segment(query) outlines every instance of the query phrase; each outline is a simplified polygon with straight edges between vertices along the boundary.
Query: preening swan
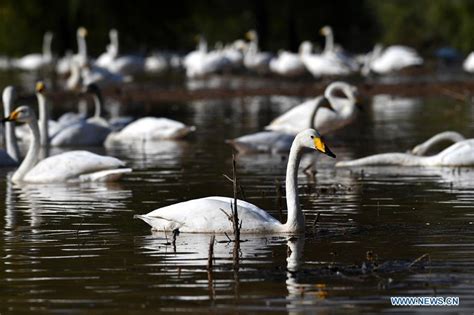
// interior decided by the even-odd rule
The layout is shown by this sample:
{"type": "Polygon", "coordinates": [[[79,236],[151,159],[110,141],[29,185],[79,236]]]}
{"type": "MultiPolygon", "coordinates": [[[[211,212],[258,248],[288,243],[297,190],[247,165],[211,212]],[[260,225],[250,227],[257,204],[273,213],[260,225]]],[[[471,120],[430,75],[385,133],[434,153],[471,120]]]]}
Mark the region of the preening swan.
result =
{"type": "Polygon", "coordinates": [[[7,117],[3,121],[20,122],[27,123],[32,133],[32,137],[27,154],[20,166],[12,176],[12,182],[47,183],[78,181],[113,181],[118,179],[124,174],[132,171],[128,168],[121,168],[125,165],[122,161],[113,157],[97,155],[86,151],[71,151],[50,157],[44,159],[38,163],[41,148],[40,141],[40,133],[36,116],[29,106],[20,106],[7,117]]]}
{"type": "Polygon", "coordinates": [[[428,167],[435,166],[461,167],[466,166],[474,166],[474,139],[463,140],[460,134],[453,132],[444,132],[433,137],[420,145],[417,146],[411,151],[419,155],[415,155],[408,153],[390,153],[378,154],[350,161],[344,161],[336,163],[336,167],[350,167],[373,166],[386,166],[390,165],[411,166],[424,166],[428,167]],[[447,140],[457,142],[435,155],[431,156],[418,156],[426,153],[432,147],[442,141],[447,140]]]}
{"type": "MultiPolygon", "coordinates": [[[[5,167],[18,165],[20,160],[20,155],[18,145],[16,140],[15,129],[14,123],[10,122],[5,122],[5,140],[6,150],[0,150],[0,166],[5,166],[5,167]]],[[[7,86],[4,90],[2,96],[4,111],[4,116],[7,117],[11,112],[13,105],[16,98],[16,92],[14,86],[7,86]]]]}
{"type": "MultiPolygon", "coordinates": [[[[265,211],[250,203],[241,200],[237,201],[238,214],[241,221],[241,233],[285,233],[302,232],[304,228],[304,215],[300,207],[297,186],[297,173],[299,164],[304,148],[314,149],[331,157],[336,157],[326,145],[317,131],[312,129],[307,129],[296,136],[291,149],[288,161],[286,176],[286,194],[288,213],[288,219],[286,223],[281,223],[265,211]]],[[[221,197],[207,197],[184,202],[157,209],[145,215],[135,215],[151,226],[153,230],[162,231],[171,231],[177,229],[181,232],[198,233],[227,233],[232,231],[231,223],[226,214],[230,214],[233,198],[221,197]]]]}
{"type": "MultiPolygon", "coordinates": [[[[323,108],[314,116],[314,120],[311,126],[324,133],[332,132],[352,122],[357,117],[358,111],[358,95],[357,88],[344,82],[337,81],[330,84],[325,90],[324,96],[329,102],[333,110],[327,108],[323,108]],[[338,92],[345,94],[345,98],[338,96],[338,92]]],[[[295,107],[273,120],[265,129],[268,130],[277,131],[289,134],[297,134],[308,126],[300,123],[310,117],[315,103],[320,97],[315,99],[307,101],[295,107]]]]}
{"type": "Polygon", "coordinates": [[[457,132],[451,131],[447,131],[436,134],[429,139],[422,143],[414,147],[411,151],[412,155],[425,156],[428,151],[442,142],[450,142],[455,143],[466,140],[464,136],[457,132]]]}
{"type": "MultiPolygon", "coordinates": [[[[240,153],[248,153],[265,152],[269,153],[288,152],[295,138],[295,134],[278,131],[263,131],[239,137],[231,140],[227,140],[226,142],[231,145],[240,153]]],[[[331,110],[333,110],[328,100],[324,97],[317,97],[317,98],[308,102],[311,112],[306,112],[307,116],[302,115],[298,125],[302,130],[313,127],[314,119],[318,112],[324,108],[331,110]]]]}

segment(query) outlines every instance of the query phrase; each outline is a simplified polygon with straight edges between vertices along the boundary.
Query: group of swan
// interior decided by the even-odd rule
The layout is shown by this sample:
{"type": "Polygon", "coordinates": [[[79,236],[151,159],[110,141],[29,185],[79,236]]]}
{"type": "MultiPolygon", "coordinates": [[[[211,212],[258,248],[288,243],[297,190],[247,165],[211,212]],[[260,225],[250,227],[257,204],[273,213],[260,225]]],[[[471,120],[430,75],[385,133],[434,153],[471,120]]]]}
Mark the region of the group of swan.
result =
{"type": "MultiPolygon", "coordinates": [[[[288,214],[287,223],[281,223],[265,211],[250,203],[241,200],[237,201],[238,216],[241,221],[241,233],[287,233],[300,232],[304,230],[304,215],[300,207],[297,185],[297,174],[299,163],[305,148],[316,150],[331,157],[335,156],[321,138],[320,133],[312,129],[308,129],[299,133],[295,138],[291,147],[286,174],[286,195],[288,214]]],[[[172,231],[178,228],[180,232],[201,233],[229,233],[233,231],[231,223],[228,218],[232,211],[233,198],[225,197],[207,197],[183,202],[157,209],[146,214],[136,216],[150,225],[154,231],[172,231]]]]}
{"type": "Polygon", "coordinates": [[[406,166],[439,167],[443,166],[450,167],[457,167],[474,166],[474,139],[466,139],[457,132],[447,131],[438,134],[412,149],[409,153],[388,153],[378,154],[350,161],[343,161],[336,163],[336,167],[352,167],[375,166],[387,166],[391,165],[406,166]],[[451,146],[432,156],[424,156],[428,151],[442,142],[455,142],[451,146]]]}
{"type": "Polygon", "coordinates": [[[358,110],[357,99],[358,94],[356,87],[350,85],[344,82],[332,82],[325,90],[324,96],[319,96],[313,99],[307,101],[293,108],[275,119],[264,129],[268,130],[252,134],[246,135],[227,141],[230,144],[239,152],[243,153],[262,152],[288,152],[292,142],[296,134],[307,128],[314,128],[324,133],[328,133],[338,129],[352,122],[356,118],[358,110]],[[344,98],[337,95],[338,92],[346,96],[344,98]]]}

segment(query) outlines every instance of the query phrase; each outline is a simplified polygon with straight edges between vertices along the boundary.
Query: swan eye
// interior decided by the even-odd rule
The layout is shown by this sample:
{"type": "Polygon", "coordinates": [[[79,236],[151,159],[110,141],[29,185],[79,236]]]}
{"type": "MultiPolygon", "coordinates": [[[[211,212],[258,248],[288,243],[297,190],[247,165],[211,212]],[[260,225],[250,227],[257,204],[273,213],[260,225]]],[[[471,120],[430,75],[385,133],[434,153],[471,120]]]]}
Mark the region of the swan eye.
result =
{"type": "Polygon", "coordinates": [[[311,139],[314,139],[314,137],[315,136],[311,135],[311,139]]]}

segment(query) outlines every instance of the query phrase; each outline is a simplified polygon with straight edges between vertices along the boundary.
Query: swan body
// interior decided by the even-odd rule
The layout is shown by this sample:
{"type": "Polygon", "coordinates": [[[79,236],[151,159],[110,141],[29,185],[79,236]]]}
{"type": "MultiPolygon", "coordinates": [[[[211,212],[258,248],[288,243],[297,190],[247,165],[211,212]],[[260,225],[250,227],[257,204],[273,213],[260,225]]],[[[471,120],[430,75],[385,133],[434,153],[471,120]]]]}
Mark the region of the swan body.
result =
{"type": "MultiPolygon", "coordinates": [[[[331,132],[340,128],[350,123],[356,118],[358,113],[357,104],[357,96],[358,98],[357,88],[344,82],[337,81],[330,84],[325,90],[324,96],[330,103],[332,110],[325,108],[321,108],[316,116],[314,116],[314,120],[311,125],[325,133],[331,132]],[[343,98],[336,95],[337,92],[342,92],[347,98],[343,98]]],[[[315,103],[319,102],[321,96],[305,102],[295,107],[273,120],[265,129],[275,131],[291,134],[296,134],[307,126],[300,122],[306,121],[306,117],[310,117],[315,103]]]]}
{"type": "MultiPolygon", "coordinates": [[[[297,133],[277,131],[264,131],[242,136],[225,142],[231,145],[240,153],[254,153],[258,152],[267,153],[274,153],[287,152],[289,151],[297,133]]],[[[304,131],[305,127],[309,128],[313,127],[313,122],[316,115],[324,108],[329,110],[333,110],[329,103],[325,97],[319,97],[311,101],[307,102],[308,107],[309,110],[304,113],[300,118],[298,128],[299,126],[304,131]],[[304,122],[306,122],[306,127],[304,123],[304,122]]]]}
{"type": "Polygon", "coordinates": [[[305,65],[301,59],[301,57],[299,54],[283,51],[278,54],[279,55],[271,60],[269,66],[271,71],[279,75],[290,77],[298,76],[304,74],[306,71],[305,65]]]}
{"type": "MultiPolygon", "coordinates": [[[[304,228],[304,215],[300,207],[297,189],[297,175],[298,167],[304,148],[315,149],[332,157],[336,157],[324,143],[316,130],[308,129],[297,135],[293,143],[288,161],[286,177],[286,190],[288,213],[288,219],[287,223],[281,223],[259,207],[244,201],[238,200],[237,205],[238,215],[241,222],[240,233],[289,233],[302,232],[304,228]]],[[[144,215],[135,216],[141,219],[151,226],[153,230],[162,231],[171,231],[177,229],[181,232],[198,233],[231,233],[232,225],[228,218],[231,213],[232,198],[222,197],[208,197],[183,202],[158,209],[144,215]]]]}
{"type": "Polygon", "coordinates": [[[471,52],[468,56],[463,63],[463,69],[467,72],[474,72],[474,52],[471,52]]]}
{"type": "Polygon", "coordinates": [[[154,54],[149,56],[145,59],[145,63],[144,66],[145,72],[152,73],[161,73],[166,71],[169,67],[168,60],[165,56],[161,54],[156,53],[154,54]]]}
{"type": "Polygon", "coordinates": [[[108,147],[133,142],[143,142],[170,139],[179,139],[184,137],[196,129],[191,126],[191,127],[177,121],[165,118],[145,117],[137,120],[124,127],[121,131],[112,133],[107,137],[105,145],[108,147]]]}
{"type": "Polygon", "coordinates": [[[26,55],[19,59],[14,62],[14,65],[18,68],[22,70],[31,71],[36,71],[41,69],[47,66],[52,64],[53,59],[51,49],[51,43],[54,35],[50,32],[45,32],[43,40],[43,54],[30,54],[26,55]]]}
{"type": "Polygon", "coordinates": [[[4,119],[7,121],[17,121],[27,123],[30,128],[33,140],[31,142],[26,157],[12,177],[12,182],[47,183],[65,182],[76,181],[103,181],[116,180],[126,173],[131,172],[131,169],[123,169],[124,163],[116,158],[106,156],[102,156],[85,151],[71,151],[43,159],[38,163],[41,148],[40,141],[40,133],[36,116],[32,110],[26,106],[21,106],[4,119]]]}
{"type": "MultiPolygon", "coordinates": [[[[436,166],[461,167],[474,166],[474,139],[468,139],[459,141],[455,143],[433,156],[420,156],[407,153],[390,153],[378,154],[350,161],[337,162],[336,167],[349,167],[372,166],[385,166],[389,165],[412,166],[422,166],[429,167],[436,166]]],[[[446,133],[435,136],[421,145],[415,147],[413,151],[419,154],[426,152],[431,147],[443,140],[450,140],[454,141],[459,140],[458,135],[446,133]]]]}
{"type": "Polygon", "coordinates": [[[390,46],[384,49],[383,50],[381,45],[376,45],[372,53],[367,58],[368,63],[365,67],[365,72],[372,71],[380,74],[384,74],[400,70],[407,67],[422,65],[424,61],[413,48],[399,45],[390,46]]]}

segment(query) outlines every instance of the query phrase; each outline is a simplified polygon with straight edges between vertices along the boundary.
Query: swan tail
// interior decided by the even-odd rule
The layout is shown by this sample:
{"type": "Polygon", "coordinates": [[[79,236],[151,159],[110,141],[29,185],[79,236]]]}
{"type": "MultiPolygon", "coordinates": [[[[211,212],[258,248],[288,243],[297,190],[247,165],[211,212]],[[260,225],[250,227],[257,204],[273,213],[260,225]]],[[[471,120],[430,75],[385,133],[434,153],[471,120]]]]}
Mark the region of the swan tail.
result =
{"type": "Polygon", "coordinates": [[[228,144],[234,148],[238,153],[243,153],[241,154],[252,152],[257,152],[257,150],[251,146],[245,143],[240,142],[235,140],[236,139],[229,139],[225,140],[225,143],[228,144]]]}
{"type": "Polygon", "coordinates": [[[160,217],[150,216],[146,215],[134,215],[133,218],[135,219],[139,219],[143,221],[152,227],[152,230],[157,231],[172,231],[179,228],[185,224],[176,221],[160,217]]]}
{"type": "Polygon", "coordinates": [[[343,161],[336,163],[336,167],[348,167],[371,166],[378,166],[401,165],[413,165],[417,164],[414,160],[418,161],[418,157],[409,154],[399,153],[386,153],[384,154],[379,154],[366,157],[354,160],[348,161],[343,161]]]}
{"type": "Polygon", "coordinates": [[[88,174],[81,175],[79,178],[81,182],[111,182],[119,180],[125,174],[132,172],[132,168],[119,168],[117,169],[105,170],[92,173],[88,174]]]}

